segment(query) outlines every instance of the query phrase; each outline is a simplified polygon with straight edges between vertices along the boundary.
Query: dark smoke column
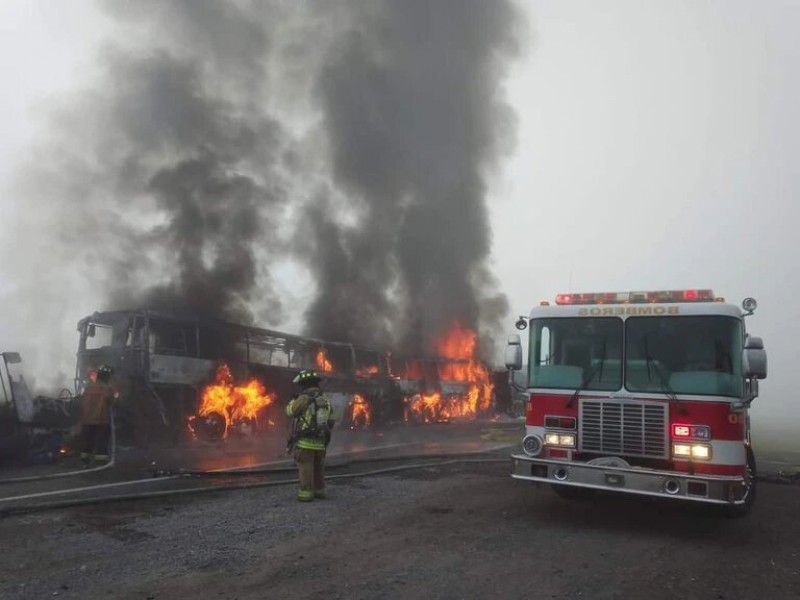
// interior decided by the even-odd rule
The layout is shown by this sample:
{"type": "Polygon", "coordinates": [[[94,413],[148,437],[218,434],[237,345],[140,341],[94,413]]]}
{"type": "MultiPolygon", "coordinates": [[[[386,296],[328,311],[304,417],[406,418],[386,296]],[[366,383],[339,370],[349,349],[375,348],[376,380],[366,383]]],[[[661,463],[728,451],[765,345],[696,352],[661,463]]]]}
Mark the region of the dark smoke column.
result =
{"type": "Polygon", "coordinates": [[[486,178],[513,144],[513,115],[504,101],[501,84],[511,59],[516,55],[520,17],[509,2],[476,0],[437,2],[417,0],[385,0],[381,2],[352,2],[349,24],[336,40],[322,71],[318,86],[337,189],[347,195],[358,225],[339,225],[323,203],[308,219],[320,241],[311,261],[320,290],[308,313],[311,334],[373,345],[401,344],[409,352],[431,351],[431,341],[457,319],[470,328],[488,327],[508,310],[504,296],[499,294],[487,266],[491,237],[486,198],[486,178]]]}
{"type": "Polygon", "coordinates": [[[115,240],[104,240],[105,255],[99,263],[108,273],[104,287],[108,305],[114,308],[140,305],[243,322],[254,321],[253,306],[257,301],[277,318],[280,314],[280,300],[272,288],[264,256],[274,256],[277,244],[278,218],[286,200],[281,187],[283,153],[289,144],[281,123],[262,103],[271,96],[267,64],[274,50],[275,22],[247,3],[179,0],[168,2],[101,3],[108,15],[114,18],[121,41],[105,51],[103,90],[90,108],[105,121],[88,151],[103,157],[103,177],[114,190],[100,207],[83,202],[77,208],[87,213],[115,210],[126,215],[115,240]],[[138,219],[147,224],[131,225],[138,219]]]}

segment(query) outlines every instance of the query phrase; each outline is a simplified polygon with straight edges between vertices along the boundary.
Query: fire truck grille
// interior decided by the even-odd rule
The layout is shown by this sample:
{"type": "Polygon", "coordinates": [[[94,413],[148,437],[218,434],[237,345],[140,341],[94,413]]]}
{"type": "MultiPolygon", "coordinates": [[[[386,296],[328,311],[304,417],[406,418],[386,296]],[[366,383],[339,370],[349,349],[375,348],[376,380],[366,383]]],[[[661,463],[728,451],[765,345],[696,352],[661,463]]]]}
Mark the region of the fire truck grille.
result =
{"type": "Polygon", "coordinates": [[[583,400],[580,404],[580,440],[579,451],[586,452],[654,458],[664,458],[668,457],[667,422],[667,403],[623,402],[613,400],[583,400]]]}

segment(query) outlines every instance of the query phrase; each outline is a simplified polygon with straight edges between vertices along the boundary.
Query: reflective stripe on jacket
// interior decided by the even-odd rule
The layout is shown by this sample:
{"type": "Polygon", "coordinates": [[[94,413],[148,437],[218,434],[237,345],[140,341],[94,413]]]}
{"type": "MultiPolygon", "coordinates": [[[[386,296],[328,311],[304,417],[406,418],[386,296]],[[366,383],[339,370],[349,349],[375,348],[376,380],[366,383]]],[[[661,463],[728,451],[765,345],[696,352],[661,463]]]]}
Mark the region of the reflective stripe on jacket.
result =
{"type": "Polygon", "coordinates": [[[331,402],[320,392],[319,388],[314,387],[306,390],[289,402],[286,409],[287,415],[298,420],[297,428],[299,435],[295,447],[312,450],[325,450],[325,440],[315,437],[303,436],[302,432],[306,431],[314,426],[314,420],[316,415],[317,422],[321,424],[328,422],[333,422],[333,412],[331,402]],[[317,410],[315,415],[313,401],[316,400],[317,410]]]}

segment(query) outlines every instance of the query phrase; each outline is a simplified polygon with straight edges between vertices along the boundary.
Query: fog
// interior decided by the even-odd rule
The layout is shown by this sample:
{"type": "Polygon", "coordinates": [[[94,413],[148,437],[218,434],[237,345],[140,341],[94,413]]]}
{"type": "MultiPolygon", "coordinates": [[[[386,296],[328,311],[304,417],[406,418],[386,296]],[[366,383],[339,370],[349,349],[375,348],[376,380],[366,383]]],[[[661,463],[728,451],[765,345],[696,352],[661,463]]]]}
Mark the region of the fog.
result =
{"type": "MultiPolygon", "coordinates": [[[[342,0],[335,2],[175,0],[81,4],[84,15],[72,25],[75,35],[90,22],[105,33],[89,45],[79,43],[86,72],[35,111],[24,115],[42,126],[7,176],[5,231],[0,248],[10,259],[3,264],[2,309],[16,316],[3,327],[5,341],[24,352],[39,382],[68,381],[74,322],[94,310],[147,307],[283,329],[320,338],[419,354],[432,354],[436,340],[457,323],[480,332],[480,351],[490,359],[493,336],[509,306],[487,263],[491,240],[487,182],[514,146],[514,117],[500,86],[519,51],[525,21],[509,1],[486,4],[478,0],[432,5],[427,2],[342,0]]],[[[67,10],[55,3],[39,3],[33,13],[9,7],[6,23],[27,19],[28,28],[58,28],[52,14],[67,10]]],[[[18,56],[42,53],[20,36],[7,48],[18,56]]],[[[27,63],[7,59],[12,70],[25,70],[27,63]]],[[[35,63],[46,75],[49,55],[35,63]]]]}
{"type": "Polygon", "coordinates": [[[749,332],[764,338],[771,370],[751,413],[755,443],[800,446],[800,405],[791,386],[793,353],[791,346],[800,332],[797,316],[800,305],[800,246],[796,237],[799,226],[800,154],[800,83],[793,73],[800,62],[800,5],[792,2],[536,2],[531,5],[534,45],[508,82],[513,106],[520,110],[519,141],[493,213],[497,270],[515,315],[525,314],[541,300],[553,301],[556,293],[656,289],[710,288],[736,305],[749,295],[757,299],[760,307],[746,322],[749,332]]]}
{"type": "MultiPolygon", "coordinates": [[[[794,198],[800,185],[800,122],[796,115],[800,92],[795,66],[800,63],[800,8],[795,2],[695,1],[535,1],[517,4],[531,23],[514,51],[508,51],[508,74],[493,83],[508,100],[515,132],[493,159],[500,168],[482,174],[491,233],[482,238],[492,258],[480,257],[482,290],[471,307],[504,296],[510,309],[504,326],[490,325],[495,341],[512,331],[515,318],[562,291],[621,291],[635,289],[710,288],[734,303],[753,295],[760,307],[746,322],[749,332],[764,337],[771,369],[751,412],[756,442],[800,450],[800,407],[791,388],[791,344],[800,333],[796,318],[800,301],[798,230],[800,210],[794,198]]],[[[25,212],[32,196],[9,193],[19,184],[18,171],[51,138],[59,120],[87,118],[64,110],[94,86],[115,20],[92,3],[24,2],[4,2],[0,14],[4,30],[0,62],[6,75],[0,108],[4,134],[0,142],[3,263],[0,267],[0,344],[4,350],[22,350],[36,378],[69,380],[77,337],[73,329],[77,319],[98,309],[107,285],[103,248],[74,262],[54,254],[64,247],[53,240],[66,233],[83,239],[94,226],[63,206],[52,212],[25,212]]],[[[250,275],[257,286],[247,307],[254,322],[296,332],[305,328],[307,312],[316,298],[314,265],[276,251],[268,262],[256,255],[250,275]],[[261,304],[263,285],[274,301],[261,304]]],[[[295,150],[309,150],[309,124],[301,120],[279,132],[295,150]]],[[[290,86],[275,92],[270,111],[296,113],[290,86]]],[[[311,169],[303,175],[315,178],[321,157],[311,150],[290,167],[311,169]]],[[[51,173],[71,159],[62,140],[47,166],[51,173]]],[[[296,224],[297,189],[280,216],[296,224]]],[[[99,193],[95,186],[64,189],[65,198],[99,193]]],[[[341,171],[351,188],[370,184],[341,171]]],[[[336,226],[346,228],[350,216],[345,210],[336,226]]],[[[302,85],[302,72],[287,82],[302,85]]],[[[91,173],[98,166],[90,161],[83,166],[91,173]]],[[[102,221],[113,232],[118,222],[102,221]]],[[[329,95],[329,104],[343,98],[329,95]]]]}

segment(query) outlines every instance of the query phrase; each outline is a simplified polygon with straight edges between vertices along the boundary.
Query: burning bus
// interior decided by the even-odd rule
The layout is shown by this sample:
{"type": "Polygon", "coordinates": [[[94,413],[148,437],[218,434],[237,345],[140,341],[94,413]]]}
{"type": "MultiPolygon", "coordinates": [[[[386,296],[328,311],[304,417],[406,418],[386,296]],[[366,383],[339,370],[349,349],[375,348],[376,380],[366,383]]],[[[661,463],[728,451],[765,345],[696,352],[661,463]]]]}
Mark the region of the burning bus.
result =
{"type": "Polygon", "coordinates": [[[282,404],[296,391],[292,379],[300,368],[318,368],[325,373],[325,389],[344,411],[358,392],[379,412],[395,394],[381,352],[357,348],[350,344],[329,342],[212,319],[179,315],[148,309],[96,312],[80,320],[75,387],[80,392],[86,385],[89,372],[104,363],[114,368],[116,386],[120,387],[121,399],[116,412],[121,432],[138,443],[153,441],[177,441],[186,435],[199,433],[203,437],[226,437],[238,429],[283,422],[282,404]]]}
{"type": "MultiPolygon", "coordinates": [[[[585,496],[595,490],[609,490],[720,505],[731,515],[746,514],[754,502],[756,489],[756,461],[751,443],[748,409],[758,394],[758,382],[767,376],[767,359],[762,340],[745,332],[745,320],[757,307],[752,297],[742,303],[743,310],[715,296],[710,289],[620,293],[559,294],[554,306],[545,301],[516,323],[519,330],[530,326],[527,395],[526,430],[521,453],[513,455],[513,478],[552,484],[555,491],[565,497],[585,496]]],[[[515,371],[522,367],[520,336],[512,335],[507,348],[506,366],[515,371]]]]}
{"type": "Polygon", "coordinates": [[[477,360],[477,333],[456,320],[435,342],[436,358],[426,359],[411,358],[399,362],[406,367],[397,377],[404,396],[404,421],[417,423],[448,422],[454,419],[472,418],[487,413],[495,403],[495,386],[492,373],[482,361],[477,360]]]}
{"type": "MultiPolygon", "coordinates": [[[[79,392],[84,389],[91,371],[104,363],[113,367],[121,398],[115,413],[122,438],[143,445],[150,442],[179,441],[187,437],[214,440],[265,429],[284,421],[282,406],[296,390],[292,380],[299,369],[312,368],[324,373],[324,387],[339,412],[354,429],[385,422],[414,420],[427,422],[474,414],[491,406],[492,388],[488,368],[473,357],[474,345],[462,350],[431,358],[407,357],[339,342],[331,342],[217,320],[148,309],[97,312],[80,320],[75,388],[79,392]],[[429,413],[414,398],[426,394],[429,413]]],[[[454,334],[448,331],[443,340],[454,334]]]]}

